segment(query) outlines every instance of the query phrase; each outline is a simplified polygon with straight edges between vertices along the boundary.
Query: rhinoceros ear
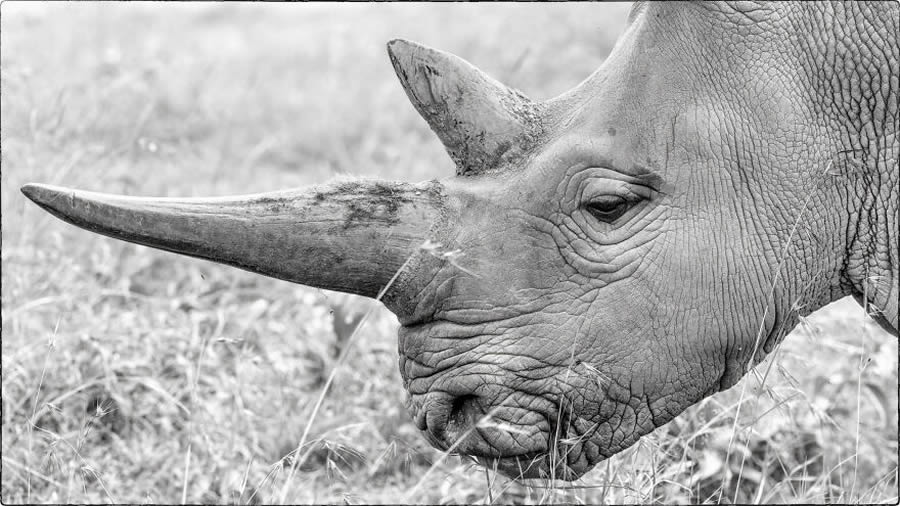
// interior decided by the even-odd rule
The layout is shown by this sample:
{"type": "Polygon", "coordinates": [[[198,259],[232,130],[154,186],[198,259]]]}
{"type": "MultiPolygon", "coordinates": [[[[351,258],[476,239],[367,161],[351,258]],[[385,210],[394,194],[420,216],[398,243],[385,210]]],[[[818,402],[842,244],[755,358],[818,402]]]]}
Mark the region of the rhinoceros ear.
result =
{"type": "Polygon", "coordinates": [[[465,61],[453,55],[403,40],[394,40],[388,43],[388,52],[395,70],[410,100],[440,139],[457,166],[457,175],[470,175],[489,170],[522,155],[537,143],[541,133],[541,106],[516,90],[508,88],[465,61]]]}

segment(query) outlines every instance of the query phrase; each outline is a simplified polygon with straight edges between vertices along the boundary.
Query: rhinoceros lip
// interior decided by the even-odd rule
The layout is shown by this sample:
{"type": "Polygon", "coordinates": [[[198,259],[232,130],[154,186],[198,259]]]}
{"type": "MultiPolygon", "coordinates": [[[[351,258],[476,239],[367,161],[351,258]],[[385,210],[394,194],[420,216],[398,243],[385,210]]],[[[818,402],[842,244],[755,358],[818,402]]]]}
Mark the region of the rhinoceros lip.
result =
{"type": "Polygon", "coordinates": [[[492,451],[485,452],[483,446],[487,441],[474,441],[469,439],[458,443],[456,448],[451,448],[452,453],[466,455],[474,459],[484,467],[495,470],[513,479],[554,479],[573,480],[581,476],[588,469],[577,469],[570,467],[568,458],[570,453],[580,455],[583,449],[580,445],[564,444],[558,443],[550,444],[551,450],[523,451],[507,453],[492,451]]]}
{"type": "Polygon", "coordinates": [[[560,439],[558,427],[570,427],[570,413],[566,409],[550,418],[551,429],[548,434],[547,448],[535,451],[517,451],[506,454],[502,451],[488,453],[480,451],[484,448],[477,444],[471,445],[464,442],[456,449],[458,453],[466,454],[488,469],[493,469],[513,479],[559,479],[569,481],[579,478],[596,463],[587,462],[586,468],[583,458],[585,450],[584,442],[560,439]]]}
{"type": "Polygon", "coordinates": [[[473,456],[478,463],[488,469],[495,470],[511,478],[520,479],[540,478],[546,476],[548,467],[546,453],[531,453],[517,456],[497,457],[491,457],[473,456]]]}
{"type": "Polygon", "coordinates": [[[512,456],[493,457],[473,456],[479,464],[489,469],[495,470],[513,479],[557,479],[570,480],[579,478],[582,473],[558,462],[554,462],[549,452],[533,452],[531,453],[512,456]]]}

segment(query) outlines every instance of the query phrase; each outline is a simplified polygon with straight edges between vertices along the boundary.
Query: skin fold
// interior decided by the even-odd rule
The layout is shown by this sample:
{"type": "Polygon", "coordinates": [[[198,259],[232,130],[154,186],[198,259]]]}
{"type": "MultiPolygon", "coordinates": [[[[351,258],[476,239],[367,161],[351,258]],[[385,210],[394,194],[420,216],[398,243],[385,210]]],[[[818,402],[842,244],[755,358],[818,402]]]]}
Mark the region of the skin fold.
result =
{"type": "MultiPolygon", "coordinates": [[[[31,198],[61,218],[97,232],[312,285],[353,291],[333,280],[358,278],[372,298],[389,278],[381,300],[400,319],[399,354],[411,417],[434,446],[474,457],[512,477],[575,479],[705,397],[733,385],[810,312],[847,295],[855,296],[890,333],[898,329],[898,163],[900,3],[734,3],[636,3],[627,29],[602,67],[575,89],[541,104],[497,83],[458,58],[404,41],[392,41],[388,51],[406,92],[460,167],[456,176],[417,186],[341,185],[295,194],[281,207],[265,206],[266,219],[281,224],[281,211],[294,216],[289,232],[261,232],[242,221],[228,229],[228,242],[255,233],[280,249],[308,243],[310,234],[336,234],[346,239],[306,249],[311,256],[348,255],[340,276],[317,272],[339,267],[276,269],[266,266],[283,259],[261,247],[223,259],[215,248],[203,249],[167,235],[167,218],[145,218],[137,232],[120,223],[96,223],[120,203],[114,198],[31,185],[24,190],[31,198]],[[357,224],[377,224],[377,240],[354,230],[357,224]],[[382,249],[355,260],[349,256],[366,243],[382,249]],[[372,273],[371,259],[387,256],[390,269],[372,273]],[[323,198],[337,218],[323,223],[323,198]]],[[[255,195],[254,210],[269,201],[255,195]]]]}

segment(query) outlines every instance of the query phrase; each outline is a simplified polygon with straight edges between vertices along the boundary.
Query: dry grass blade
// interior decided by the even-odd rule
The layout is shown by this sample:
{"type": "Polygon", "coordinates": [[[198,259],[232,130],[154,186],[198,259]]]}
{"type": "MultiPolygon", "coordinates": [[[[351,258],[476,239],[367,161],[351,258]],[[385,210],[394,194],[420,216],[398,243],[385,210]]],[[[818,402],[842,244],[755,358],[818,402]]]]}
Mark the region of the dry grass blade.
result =
{"type": "MultiPolygon", "coordinates": [[[[306,443],[312,425],[338,371],[343,364],[352,349],[361,328],[369,317],[374,306],[372,304],[358,323],[348,339],[320,392],[295,451],[298,454],[306,443]]],[[[281,491],[279,498],[279,504],[285,504],[289,485],[295,474],[297,469],[305,460],[308,454],[305,454],[298,459],[292,459],[291,467],[281,491]]],[[[378,294],[375,299],[376,302],[380,300],[400,275],[406,268],[416,252],[413,251],[378,294]]]]}
{"type": "Polygon", "coordinates": [[[23,471],[31,475],[47,482],[59,488],[65,487],[63,484],[31,468],[25,465],[3,456],[2,459],[6,464],[23,471]]]}
{"type": "Polygon", "coordinates": [[[405,493],[402,503],[406,504],[410,504],[420,489],[431,475],[449,455],[451,455],[458,446],[476,429],[478,425],[491,419],[492,417],[500,407],[498,406],[493,409],[478,419],[476,423],[460,435],[454,443],[444,452],[441,455],[437,461],[433,463],[412,488],[405,493]]]}

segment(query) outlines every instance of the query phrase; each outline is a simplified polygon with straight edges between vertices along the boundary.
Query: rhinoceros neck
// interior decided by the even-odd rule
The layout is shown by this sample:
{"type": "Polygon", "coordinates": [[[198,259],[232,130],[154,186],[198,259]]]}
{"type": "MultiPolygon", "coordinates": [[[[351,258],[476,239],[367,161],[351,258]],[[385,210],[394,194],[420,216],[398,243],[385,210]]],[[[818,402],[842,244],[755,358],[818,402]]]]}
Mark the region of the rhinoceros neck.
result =
{"type": "Polygon", "coordinates": [[[900,253],[898,231],[898,210],[900,206],[900,171],[897,164],[899,151],[895,142],[893,151],[883,157],[889,164],[869,171],[857,178],[854,190],[858,205],[858,212],[851,211],[849,218],[847,249],[842,274],[854,298],[866,307],[874,318],[891,333],[898,335],[898,285],[900,261],[900,253]]]}
{"type": "Polygon", "coordinates": [[[835,155],[827,177],[836,177],[838,185],[843,187],[838,213],[843,211],[846,234],[841,283],[888,330],[897,335],[898,323],[898,238],[898,185],[900,181],[900,114],[897,109],[900,98],[895,79],[900,65],[896,51],[887,48],[897,48],[900,7],[888,4],[877,6],[852,3],[848,4],[817,4],[808,6],[803,24],[817,27],[819,37],[800,38],[801,65],[807,77],[817,123],[824,126],[828,139],[823,142],[835,155]]]}
{"type": "Polygon", "coordinates": [[[871,30],[848,57],[858,59],[852,67],[858,75],[848,76],[851,106],[846,104],[846,89],[842,90],[846,116],[851,122],[845,125],[845,145],[853,150],[855,160],[862,163],[851,177],[859,211],[851,215],[848,230],[848,250],[844,274],[851,283],[853,295],[883,327],[894,334],[898,335],[898,269],[900,265],[900,251],[898,234],[900,198],[900,95],[896,85],[884,80],[895,79],[900,66],[896,51],[884,49],[896,48],[899,42],[897,26],[900,21],[900,9],[895,7],[884,12],[858,11],[855,16],[864,15],[871,20],[871,30]],[[860,89],[854,89],[855,83],[859,83],[860,89]]]}

